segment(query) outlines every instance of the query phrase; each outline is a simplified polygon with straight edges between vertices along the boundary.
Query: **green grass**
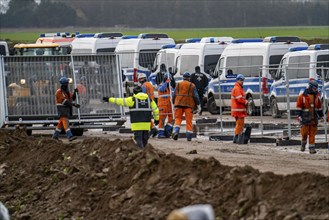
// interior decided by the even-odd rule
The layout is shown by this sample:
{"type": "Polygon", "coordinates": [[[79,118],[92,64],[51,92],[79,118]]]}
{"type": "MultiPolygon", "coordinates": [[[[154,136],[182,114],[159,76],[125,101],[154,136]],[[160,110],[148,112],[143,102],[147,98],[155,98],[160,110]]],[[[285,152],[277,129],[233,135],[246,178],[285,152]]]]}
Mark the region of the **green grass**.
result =
{"type": "Polygon", "coordinates": [[[94,28],[60,29],[0,29],[0,40],[6,40],[14,42],[21,42],[28,43],[35,42],[40,33],[51,32],[59,32],[57,31],[74,33],[76,31],[83,33],[110,32],[121,32],[125,35],[137,35],[140,33],[166,33],[171,37],[175,39],[175,41],[180,42],[187,38],[200,37],[230,36],[234,38],[262,38],[268,36],[297,36],[303,39],[309,40],[312,39],[321,39],[328,43],[329,43],[329,26],[300,26],[296,27],[261,27],[239,28],[210,28],[188,29],[128,29],[94,28]]]}

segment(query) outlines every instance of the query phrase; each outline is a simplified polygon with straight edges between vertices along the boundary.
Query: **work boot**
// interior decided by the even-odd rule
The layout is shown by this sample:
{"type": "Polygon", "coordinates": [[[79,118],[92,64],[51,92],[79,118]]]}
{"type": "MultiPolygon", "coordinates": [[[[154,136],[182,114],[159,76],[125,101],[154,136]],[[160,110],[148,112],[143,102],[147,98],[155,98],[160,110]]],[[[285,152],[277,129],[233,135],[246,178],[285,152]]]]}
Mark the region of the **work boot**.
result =
{"type": "Polygon", "coordinates": [[[192,139],[192,133],[190,132],[186,132],[186,135],[187,141],[191,141],[192,139]]]}
{"type": "Polygon", "coordinates": [[[305,151],[307,142],[306,141],[302,141],[300,150],[303,152],[305,151]]]}
{"type": "Polygon", "coordinates": [[[72,132],[69,128],[66,132],[67,138],[68,138],[70,142],[78,138],[74,136],[73,136],[72,132]]]}
{"type": "Polygon", "coordinates": [[[236,143],[240,145],[240,144],[244,144],[244,135],[243,134],[239,134],[237,139],[236,143]]]}
{"type": "Polygon", "coordinates": [[[202,116],[202,111],[203,113],[202,109],[199,113],[200,116],[202,116]]]}
{"type": "Polygon", "coordinates": [[[311,154],[315,154],[318,152],[315,150],[315,146],[313,145],[314,146],[310,146],[309,149],[309,153],[311,154]]]}
{"type": "Polygon", "coordinates": [[[56,129],[52,137],[53,139],[58,140],[59,140],[60,130],[58,130],[56,129]]]}
{"type": "Polygon", "coordinates": [[[158,132],[158,138],[166,138],[165,131],[162,129],[161,128],[158,132]]]}
{"type": "Polygon", "coordinates": [[[170,138],[172,134],[173,128],[173,126],[169,124],[167,124],[164,129],[165,135],[167,138],[170,138]]]}
{"type": "Polygon", "coordinates": [[[233,143],[237,144],[235,143],[237,143],[238,135],[235,135],[233,138],[233,143]]]}
{"type": "Polygon", "coordinates": [[[173,135],[172,133],[172,137],[174,140],[178,140],[178,139],[180,128],[179,127],[175,127],[174,130],[173,135]]]}
{"type": "Polygon", "coordinates": [[[154,126],[151,130],[150,133],[150,137],[154,138],[155,137],[156,137],[158,133],[158,129],[154,126]]]}

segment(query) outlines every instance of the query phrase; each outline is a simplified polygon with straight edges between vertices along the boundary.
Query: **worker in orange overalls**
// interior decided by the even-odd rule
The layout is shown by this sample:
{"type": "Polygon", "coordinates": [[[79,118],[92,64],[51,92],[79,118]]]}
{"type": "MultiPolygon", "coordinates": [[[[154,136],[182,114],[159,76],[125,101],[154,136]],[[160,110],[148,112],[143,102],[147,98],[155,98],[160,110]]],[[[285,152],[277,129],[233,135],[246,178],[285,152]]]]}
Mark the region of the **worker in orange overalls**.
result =
{"type": "Polygon", "coordinates": [[[233,138],[233,143],[242,143],[243,141],[243,134],[244,122],[245,118],[247,115],[246,106],[248,102],[247,102],[244,90],[243,89],[243,85],[245,77],[241,74],[238,74],[236,78],[236,82],[233,89],[231,93],[231,116],[235,118],[236,122],[235,130],[235,134],[233,138]]]}
{"type": "Polygon", "coordinates": [[[76,139],[76,138],[72,133],[69,126],[69,121],[68,117],[73,115],[72,114],[72,106],[78,108],[81,106],[78,104],[76,104],[72,102],[76,99],[76,95],[78,91],[79,90],[75,89],[73,94],[69,91],[68,87],[69,81],[66,77],[61,77],[60,80],[61,88],[56,91],[55,97],[58,114],[60,117],[54,133],[53,135],[53,139],[58,139],[59,135],[63,128],[65,128],[64,129],[69,140],[70,141],[72,141],[76,139]]]}
{"type": "Polygon", "coordinates": [[[159,84],[158,87],[158,107],[160,112],[159,115],[160,116],[158,128],[158,138],[168,138],[171,136],[173,128],[172,122],[173,122],[172,102],[171,101],[171,89],[175,89],[169,87],[176,84],[171,81],[175,81],[174,80],[170,75],[169,77],[169,73],[164,73],[163,79],[164,81],[159,84]],[[167,122],[165,125],[166,118],[168,118],[167,122]]]}
{"type": "MultiPolygon", "coordinates": [[[[142,92],[146,93],[151,100],[154,100],[154,89],[153,85],[149,82],[148,83],[146,74],[142,73],[141,72],[138,76],[138,80],[142,88],[142,92]]],[[[158,134],[158,130],[156,126],[157,124],[155,125],[151,119],[151,125],[150,136],[154,137],[158,134]]]]}
{"type": "Polygon", "coordinates": [[[315,145],[315,136],[317,132],[318,122],[319,120],[323,120],[323,115],[321,98],[318,89],[318,83],[314,80],[309,81],[309,88],[305,89],[303,93],[298,96],[296,107],[297,107],[297,118],[300,122],[302,126],[300,132],[302,137],[301,146],[301,151],[305,151],[305,149],[307,142],[307,138],[309,138],[309,154],[316,154],[315,145]]]}
{"type": "Polygon", "coordinates": [[[193,127],[192,129],[193,109],[195,108],[199,108],[199,97],[196,88],[194,84],[190,82],[190,73],[186,72],[183,75],[183,81],[179,82],[176,86],[174,94],[174,105],[175,109],[174,113],[175,117],[174,131],[172,135],[173,139],[177,140],[179,135],[180,127],[183,119],[183,115],[185,114],[186,124],[186,133],[187,141],[191,141],[192,137],[193,127]]]}

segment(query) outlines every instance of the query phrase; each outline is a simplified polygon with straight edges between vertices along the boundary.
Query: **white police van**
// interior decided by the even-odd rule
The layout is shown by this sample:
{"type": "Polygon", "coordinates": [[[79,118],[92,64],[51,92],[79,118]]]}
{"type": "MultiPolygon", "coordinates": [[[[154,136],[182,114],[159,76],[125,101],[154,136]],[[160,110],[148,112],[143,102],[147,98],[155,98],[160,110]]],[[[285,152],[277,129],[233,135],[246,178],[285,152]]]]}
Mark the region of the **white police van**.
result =
{"type": "Polygon", "coordinates": [[[324,75],[325,89],[324,87],[325,93],[322,93],[327,100],[329,96],[329,45],[324,45],[319,44],[315,45],[312,45],[307,48],[292,48],[291,52],[286,53],[281,60],[279,69],[277,71],[274,77],[274,81],[270,89],[271,113],[274,118],[280,117],[283,111],[287,111],[287,90],[286,85],[289,84],[289,94],[290,110],[296,110],[296,104],[298,96],[303,93],[308,86],[310,80],[315,79],[319,85],[319,90],[321,93],[322,87],[322,70],[324,75]]]}
{"type": "Polygon", "coordinates": [[[116,47],[123,36],[122,33],[97,33],[95,34],[81,34],[77,35],[75,39],[71,42],[72,50],[71,54],[72,53],[73,55],[86,54],[90,54],[109,53],[114,52],[116,47]]]}
{"type": "Polygon", "coordinates": [[[232,37],[205,37],[201,39],[196,38],[186,39],[187,43],[183,44],[178,53],[177,57],[175,73],[176,73],[175,78],[179,80],[185,72],[194,73],[196,66],[200,66],[201,72],[206,74],[210,80],[210,75],[214,70],[219,59],[222,53],[227,46],[233,39],[232,37]]]}
{"type": "Polygon", "coordinates": [[[260,114],[261,96],[263,101],[262,103],[263,110],[269,109],[269,88],[273,81],[272,76],[279,65],[280,61],[284,54],[288,52],[291,47],[303,46],[307,46],[307,43],[303,42],[302,43],[298,37],[267,37],[262,40],[260,39],[237,39],[227,46],[223,52],[218,62],[213,78],[209,83],[207,96],[208,102],[207,106],[210,113],[215,114],[220,113],[219,106],[222,106],[222,109],[231,107],[231,92],[236,81],[235,77],[239,74],[245,75],[244,88],[248,102],[247,111],[248,115],[256,115],[260,114]],[[219,99],[219,79],[220,81],[220,85],[221,99],[219,99]]]}
{"type": "Polygon", "coordinates": [[[137,83],[138,73],[144,73],[148,77],[150,76],[152,67],[158,51],[164,46],[162,45],[175,44],[175,41],[166,34],[144,34],[140,34],[137,38],[133,38],[123,39],[119,42],[114,52],[119,55],[120,60],[121,68],[125,77],[125,85],[126,93],[132,92],[132,88],[135,83],[137,83]]]}

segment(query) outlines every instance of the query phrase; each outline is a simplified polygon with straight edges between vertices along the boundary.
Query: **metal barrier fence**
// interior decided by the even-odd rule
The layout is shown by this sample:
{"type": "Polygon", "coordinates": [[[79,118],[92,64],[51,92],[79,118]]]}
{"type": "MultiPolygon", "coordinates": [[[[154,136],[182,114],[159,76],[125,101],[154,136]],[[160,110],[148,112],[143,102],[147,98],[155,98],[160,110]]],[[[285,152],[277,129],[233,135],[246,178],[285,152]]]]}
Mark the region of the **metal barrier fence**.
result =
{"type": "MultiPolygon", "coordinates": [[[[328,142],[328,124],[327,120],[328,116],[329,88],[329,71],[328,62],[324,62],[323,67],[320,62],[317,63],[303,63],[305,67],[293,65],[286,66],[281,69],[279,68],[260,67],[258,75],[256,74],[252,80],[246,79],[244,83],[244,89],[246,92],[246,96],[249,101],[248,108],[252,107],[255,111],[245,119],[247,124],[254,124],[253,134],[258,134],[263,136],[270,135],[285,136],[290,138],[295,137],[300,135],[299,131],[300,125],[296,118],[296,104],[298,96],[303,92],[308,85],[311,77],[316,79],[319,84],[319,91],[321,95],[323,113],[325,121],[319,121],[319,129],[317,139],[328,142]],[[271,72],[273,79],[264,80],[264,71],[271,72]],[[267,83],[267,88],[262,84],[267,83]]],[[[231,99],[225,93],[229,94],[232,90],[235,82],[234,76],[232,79],[222,80],[218,80],[218,93],[216,102],[220,113],[218,123],[221,133],[228,134],[233,136],[235,123],[233,118],[229,116],[231,99]]]]}
{"type": "Polygon", "coordinates": [[[58,81],[63,75],[70,79],[69,89],[72,93],[75,87],[79,92],[76,102],[82,106],[78,109],[74,108],[73,115],[73,119],[80,123],[86,122],[109,121],[113,121],[113,118],[120,118],[125,115],[123,108],[110,104],[101,102],[103,96],[122,97],[122,77],[117,54],[104,54],[104,55],[66,56],[46,56],[20,57],[16,56],[6,57],[1,57],[0,62],[2,68],[0,70],[2,81],[0,85],[5,97],[2,104],[5,114],[5,124],[16,123],[28,123],[32,124],[35,122],[52,123],[57,116],[57,111],[55,103],[55,93],[60,86],[58,81]]]}

